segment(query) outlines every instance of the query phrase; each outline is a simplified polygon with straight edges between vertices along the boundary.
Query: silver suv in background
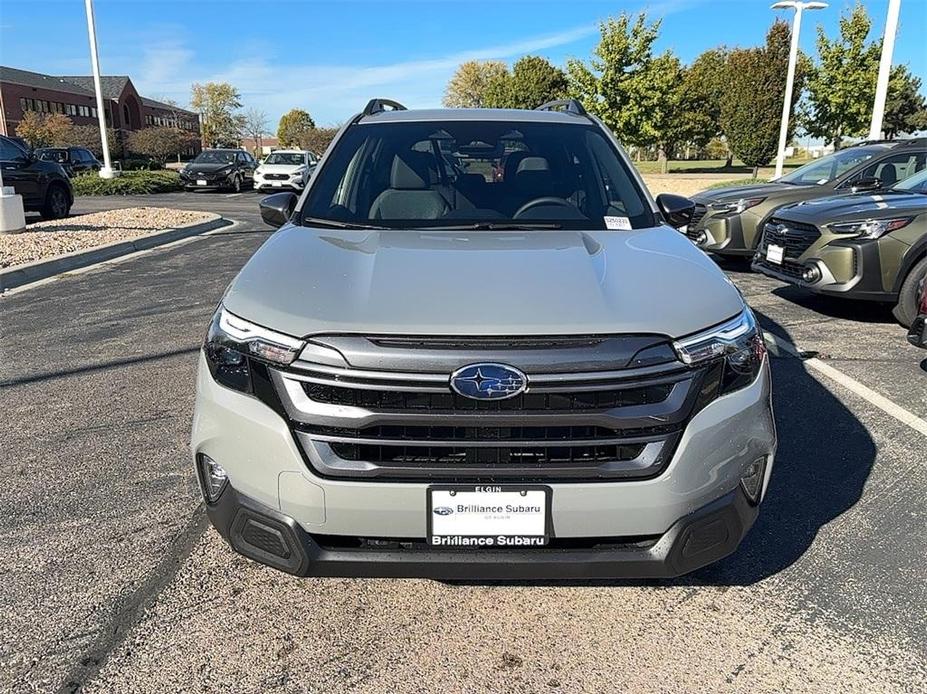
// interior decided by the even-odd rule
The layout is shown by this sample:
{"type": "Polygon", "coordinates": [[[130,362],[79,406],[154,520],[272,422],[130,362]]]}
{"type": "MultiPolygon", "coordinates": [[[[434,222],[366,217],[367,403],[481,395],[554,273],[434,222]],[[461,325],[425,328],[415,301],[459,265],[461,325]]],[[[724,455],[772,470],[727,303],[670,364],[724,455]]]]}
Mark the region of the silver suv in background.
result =
{"type": "Polygon", "coordinates": [[[212,319],[200,358],[191,450],[210,520],[236,551],[296,575],[509,579],[673,576],[693,570],[733,552],[755,519],[770,476],[776,447],[768,361],[760,328],[740,294],[708,257],[675,231],[692,217],[692,202],[669,194],[652,199],[612,133],[574,101],[548,104],[536,110],[406,110],[394,101],[374,100],[343,128],[302,195],[279,193],[262,201],[264,221],[282,228],[253,255],[226,291],[212,319]]]}

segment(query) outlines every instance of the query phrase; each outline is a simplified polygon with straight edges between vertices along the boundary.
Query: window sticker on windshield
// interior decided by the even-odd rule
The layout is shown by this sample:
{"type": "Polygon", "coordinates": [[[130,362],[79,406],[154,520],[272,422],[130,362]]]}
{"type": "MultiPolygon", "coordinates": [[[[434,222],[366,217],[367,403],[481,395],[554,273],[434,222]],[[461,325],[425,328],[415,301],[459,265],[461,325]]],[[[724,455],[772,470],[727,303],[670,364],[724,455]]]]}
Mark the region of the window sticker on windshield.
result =
{"type": "Polygon", "coordinates": [[[628,217],[620,216],[605,216],[604,219],[605,225],[607,229],[616,230],[631,230],[632,228],[631,223],[628,217]]]}

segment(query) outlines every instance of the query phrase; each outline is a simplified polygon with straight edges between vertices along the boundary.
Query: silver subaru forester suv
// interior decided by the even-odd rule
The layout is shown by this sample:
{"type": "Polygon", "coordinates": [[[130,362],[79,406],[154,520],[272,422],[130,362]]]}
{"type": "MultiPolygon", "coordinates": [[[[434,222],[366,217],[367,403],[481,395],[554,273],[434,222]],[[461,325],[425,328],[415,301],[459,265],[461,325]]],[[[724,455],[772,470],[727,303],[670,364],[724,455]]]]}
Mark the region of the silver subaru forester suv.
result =
{"type": "Polygon", "coordinates": [[[687,224],[693,203],[671,194],[652,199],[623,150],[603,124],[572,101],[548,103],[536,110],[407,110],[393,101],[376,99],[342,128],[301,196],[283,192],[261,202],[263,219],[278,230],[251,258],[230,285],[214,314],[200,358],[191,450],[209,518],[235,551],[294,575],[494,579],[668,577],[691,571],[732,553],[751,526],[767,487],[776,447],[768,363],[762,333],[741,295],[710,259],[672,228],[687,224]]]}

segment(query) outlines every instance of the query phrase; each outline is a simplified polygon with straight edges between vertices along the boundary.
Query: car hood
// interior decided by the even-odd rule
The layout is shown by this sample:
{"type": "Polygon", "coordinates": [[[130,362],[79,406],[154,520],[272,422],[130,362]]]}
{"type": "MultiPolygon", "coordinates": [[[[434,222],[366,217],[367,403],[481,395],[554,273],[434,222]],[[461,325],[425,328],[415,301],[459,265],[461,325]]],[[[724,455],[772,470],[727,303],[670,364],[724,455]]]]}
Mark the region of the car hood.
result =
{"type": "Polygon", "coordinates": [[[703,204],[710,202],[732,202],[743,198],[768,197],[782,197],[787,198],[795,195],[802,196],[812,189],[819,190],[823,195],[828,189],[818,186],[795,185],[783,183],[767,183],[755,185],[733,186],[705,190],[695,194],[692,199],[703,204]]]}
{"type": "Polygon", "coordinates": [[[263,174],[272,173],[281,173],[288,174],[294,172],[303,165],[279,164],[261,164],[256,171],[263,174]]]}
{"type": "Polygon", "coordinates": [[[819,225],[837,221],[888,218],[924,213],[927,209],[927,195],[888,191],[875,194],[859,194],[821,198],[787,206],[776,212],[776,217],[784,219],[819,225]]]}
{"type": "Polygon", "coordinates": [[[223,164],[219,163],[190,163],[185,166],[185,170],[189,172],[213,172],[233,166],[232,164],[226,163],[223,164]]]}
{"type": "Polygon", "coordinates": [[[245,265],[223,298],[227,310],[256,323],[295,336],[337,332],[418,335],[527,335],[647,333],[678,337],[698,331],[732,317],[743,309],[743,300],[733,285],[708,257],[675,230],[663,227],[627,232],[538,231],[529,233],[390,231],[340,231],[287,225],[270,238],[245,265]]]}

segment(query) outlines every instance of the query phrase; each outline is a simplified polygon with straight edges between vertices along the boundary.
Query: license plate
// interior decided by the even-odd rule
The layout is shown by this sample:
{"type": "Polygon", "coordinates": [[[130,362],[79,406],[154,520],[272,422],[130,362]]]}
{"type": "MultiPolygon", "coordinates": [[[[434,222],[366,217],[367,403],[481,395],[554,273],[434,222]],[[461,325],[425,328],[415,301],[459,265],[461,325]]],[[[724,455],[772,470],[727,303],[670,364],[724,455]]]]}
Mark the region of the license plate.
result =
{"type": "Polygon", "coordinates": [[[278,181],[273,181],[272,184],[273,187],[282,187],[282,182],[278,181]]]}
{"type": "Polygon", "coordinates": [[[773,244],[768,244],[766,252],[766,258],[768,262],[781,265],[784,257],[784,247],[773,244]]]}
{"type": "Polygon", "coordinates": [[[205,186],[207,185],[207,181],[205,180],[199,179],[201,180],[197,180],[197,185],[201,186],[205,186]]]}
{"type": "Polygon", "coordinates": [[[430,487],[427,491],[427,538],[429,546],[447,548],[515,548],[545,546],[549,541],[551,490],[547,487],[536,486],[456,485],[430,487]]]}

